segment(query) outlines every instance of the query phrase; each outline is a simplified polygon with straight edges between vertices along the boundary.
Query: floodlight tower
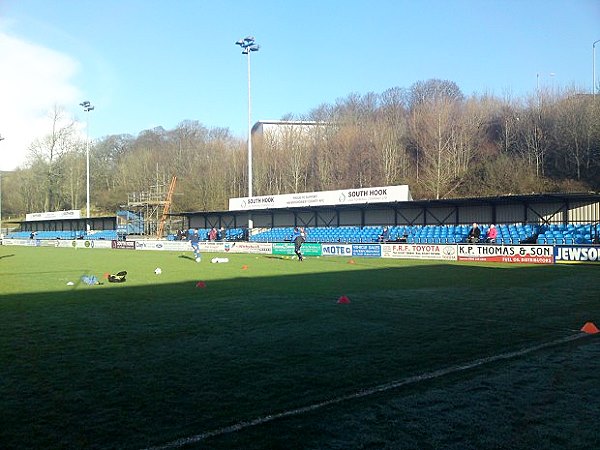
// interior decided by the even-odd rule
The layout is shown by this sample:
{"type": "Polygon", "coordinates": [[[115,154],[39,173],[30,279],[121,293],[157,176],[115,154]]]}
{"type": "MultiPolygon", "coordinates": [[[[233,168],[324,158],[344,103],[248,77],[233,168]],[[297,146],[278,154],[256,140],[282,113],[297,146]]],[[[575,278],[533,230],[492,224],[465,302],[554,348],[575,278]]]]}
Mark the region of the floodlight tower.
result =
{"type": "Polygon", "coordinates": [[[600,40],[595,40],[597,41],[593,42],[593,82],[592,89],[593,99],[595,100],[596,87],[597,83],[596,81],[595,64],[595,48],[596,44],[600,42],[600,40]]]}
{"type": "MultiPolygon", "coordinates": [[[[242,54],[247,55],[247,69],[248,91],[248,134],[247,138],[248,156],[248,197],[252,197],[253,193],[252,184],[252,150],[251,127],[251,81],[250,58],[250,53],[259,50],[260,46],[255,41],[255,37],[249,36],[239,40],[235,44],[240,46],[242,49],[242,54]]],[[[252,227],[252,221],[251,216],[249,216],[248,227],[250,230],[252,227]]]]}
{"type": "MultiPolygon", "coordinates": [[[[86,178],[86,218],[89,219],[90,217],[90,163],[89,152],[90,148],[89,141],[89,115],[86,114],[86,178]]],[[[94,110],[94,106],[91,105],[90,101],[84,101],[79,105],[82,107],[84,112],[88,113],[94,110]]]]}

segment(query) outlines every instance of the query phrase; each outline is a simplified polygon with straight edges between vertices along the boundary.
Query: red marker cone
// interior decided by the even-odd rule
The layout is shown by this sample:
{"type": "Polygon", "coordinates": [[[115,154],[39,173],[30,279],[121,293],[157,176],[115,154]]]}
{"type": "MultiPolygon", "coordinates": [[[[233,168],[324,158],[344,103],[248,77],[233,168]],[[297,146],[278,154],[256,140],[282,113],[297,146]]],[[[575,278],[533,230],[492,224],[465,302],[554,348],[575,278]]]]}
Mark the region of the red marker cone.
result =
{"type": "Polygon", "coordinates": [[[339,298],[337,302],[339,304],[348,304],[350,303],[350,299],[346,296],[344,295],[339,298]]]}
{"type": "Polygon", "coordinates": [[[580,332],[581,331],[588,334],[595,334],[600,333],[600,331],[596,325],[592,322],[588,322],[581,328],[580,332]]]}
{"type": "Polygon", "coordinates": [[[242,270],[247,270],[248,268],[248,266],[247,265],[243,265],[242,268],[242,270]]]}
{"type": "Polygon", "coordinates": [[[196,287],[199,288],[204,288],[206,287],[206,283],[204,281],[200,281],[196,283],[196,287]]]}
{"type": "Polygon", "coordinates": [[[351,258],[348,262],[348,264],[355,264],[355,261],[352,259],[351,258]]]}

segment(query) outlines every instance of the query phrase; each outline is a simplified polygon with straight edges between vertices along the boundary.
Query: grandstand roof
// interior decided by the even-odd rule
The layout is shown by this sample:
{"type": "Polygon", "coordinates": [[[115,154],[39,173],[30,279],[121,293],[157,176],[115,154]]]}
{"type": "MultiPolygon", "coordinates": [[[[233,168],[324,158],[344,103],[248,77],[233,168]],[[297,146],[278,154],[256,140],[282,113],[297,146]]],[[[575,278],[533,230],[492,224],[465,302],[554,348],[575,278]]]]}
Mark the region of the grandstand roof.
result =
{"type": "MultiPolygon", "coordinates": [[[[446,206],[493,205],[520,204],[564,203],[585,201],[596,202],[600,202],[600,193],[593,192],[581,193],[560,193],[555,193],[526,194],[480,197],[468,197],[441,199],[428,199],[396,202],[365,204],[359,204],[328,206],[308,206],[277,208],[272,208],[272,210],[278,210],[301,211],[325,209],[361,209],[382,207],[387,208],[397,205],[423,207],[446,206]]],[[[247,213],[248,211],[238,211],[220,210],[218,211],[202,211],[175,213],[171,215],[180,216],[188,216],[200,214],[218,214],[247,213]]],[[[264,212],[269,210],[256,210],[264,212]]]]}

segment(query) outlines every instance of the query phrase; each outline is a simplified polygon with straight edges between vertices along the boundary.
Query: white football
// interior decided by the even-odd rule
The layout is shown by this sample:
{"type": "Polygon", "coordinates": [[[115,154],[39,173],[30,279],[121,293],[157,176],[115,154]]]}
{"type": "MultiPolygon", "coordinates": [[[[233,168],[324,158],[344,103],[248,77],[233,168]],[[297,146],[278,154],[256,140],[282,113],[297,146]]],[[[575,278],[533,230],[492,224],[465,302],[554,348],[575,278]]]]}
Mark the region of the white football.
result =
{"type": "Polygon", "coordinates": [[[156,268],[154,272],[156,275],[160,275],[162,273],[162,269],[158,267],[159,268],[156,268]]]}

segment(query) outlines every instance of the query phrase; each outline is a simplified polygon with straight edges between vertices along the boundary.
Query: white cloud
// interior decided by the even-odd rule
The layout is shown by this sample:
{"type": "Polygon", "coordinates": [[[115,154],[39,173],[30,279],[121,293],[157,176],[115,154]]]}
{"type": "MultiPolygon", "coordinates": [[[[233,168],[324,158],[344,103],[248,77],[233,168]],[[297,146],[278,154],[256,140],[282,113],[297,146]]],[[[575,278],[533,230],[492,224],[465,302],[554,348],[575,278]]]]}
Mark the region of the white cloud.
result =
{"type": "Polygon", "coordinates": [[[24,163],[27,155],[27,149],[33,141],[46,135],[51,131],[50,115],[56,106],[78,103],[82,94],[71,80],[79,70],[79,63],[67,55],[55,51],[23,40],[0,31],[0,59],[2,66],[0,73],[0,133],[5,139],[0,144],[0,170],[11,170],[24,163]]]}

